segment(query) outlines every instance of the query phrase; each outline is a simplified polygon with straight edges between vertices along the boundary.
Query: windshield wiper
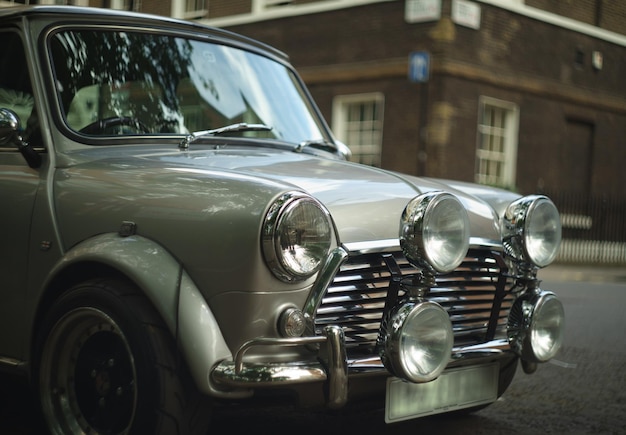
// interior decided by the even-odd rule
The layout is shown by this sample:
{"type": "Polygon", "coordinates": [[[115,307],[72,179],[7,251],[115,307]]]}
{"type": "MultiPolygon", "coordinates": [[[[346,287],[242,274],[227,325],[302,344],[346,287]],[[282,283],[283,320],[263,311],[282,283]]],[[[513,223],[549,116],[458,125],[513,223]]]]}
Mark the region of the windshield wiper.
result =
{"type": "Polygon", "coordinates": [[[333,143],[329,141],[322,139],[315,139],[313,140],[309,140],[301,142],[295,147],[293,151],[300,153],[305,148],[310,146],[316,148],[324,149],[324,150],[333,152],[337,151],[337,146],[333,143]]]}
{"type": "Polygon", "coordinates": [[[301,153],[307,147],[311,147],[321,149],[338,155],[345,160],[350,160],[352,153],[347,145],[337,140],[333,141],[329,141],[324,139],[314,139],[301,142],[293,149],[294,152],[301,153]]]}
{"type": "Polygon", "coordinates": [[[249,131],[271,131],[273,127],[263,124],[236,123],[215,129],[194,132],[186,136],[179,144],[179,149],[187,150],[190,144],[199,138],[206,136],[216,136],[227,133],[249,131]]]}

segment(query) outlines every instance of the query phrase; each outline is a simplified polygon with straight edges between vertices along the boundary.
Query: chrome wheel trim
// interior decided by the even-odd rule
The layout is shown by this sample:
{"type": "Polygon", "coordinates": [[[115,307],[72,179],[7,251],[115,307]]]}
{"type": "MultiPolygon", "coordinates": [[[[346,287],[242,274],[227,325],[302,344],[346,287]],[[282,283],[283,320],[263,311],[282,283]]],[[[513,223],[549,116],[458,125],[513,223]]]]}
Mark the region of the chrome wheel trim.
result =
{"type": "Polygon", "coordinates": [[[127,339],[115,321],[105,313],[93,307],[79,307],[67,313],[59,319],[50,332],[42,352],[40,367],[40,394],[43,413],[53,433],[128,433],[137,408],[136,373],[135,363],[127,339]]]}

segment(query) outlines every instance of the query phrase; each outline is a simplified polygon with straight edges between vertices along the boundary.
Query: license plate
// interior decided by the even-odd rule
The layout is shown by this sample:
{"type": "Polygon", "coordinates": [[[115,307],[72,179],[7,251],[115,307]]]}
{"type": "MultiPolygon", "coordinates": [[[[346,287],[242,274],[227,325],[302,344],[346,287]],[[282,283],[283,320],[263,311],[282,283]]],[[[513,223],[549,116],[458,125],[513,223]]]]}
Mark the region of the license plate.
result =
{"type": "Polygon", "coordinates": [[[426,383],[417,384],[404,381],[397,378],[389,378],[387,384],[385,422],[389,423],[466,408],[491,403],[497,399],[499,368],[498,362],[486,365],[455,368],[446,371],[436,380],[426,383]]]}

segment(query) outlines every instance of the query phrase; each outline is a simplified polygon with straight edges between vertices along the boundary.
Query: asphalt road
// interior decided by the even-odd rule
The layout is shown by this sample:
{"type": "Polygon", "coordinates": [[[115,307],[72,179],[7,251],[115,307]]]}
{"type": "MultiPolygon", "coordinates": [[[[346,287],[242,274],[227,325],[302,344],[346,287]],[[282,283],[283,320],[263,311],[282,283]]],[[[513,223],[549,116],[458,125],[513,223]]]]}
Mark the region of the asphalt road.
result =
{"type": "MultiPolygon", "coordinates": [[[[474,414],[453,418],[441,416],[385,425],[382,411],[341,414],[313,413],[281,408],[266,410],[246,410],[242,417],[241,409],[222,409],[215,415],[211,434],[270,434],[275,435],[299,433],[348,434],[392,434],[397,435],[433,432],[441,434],[545,434],[626,434],[626,269],[578,268],[555,268],[542,272],[543,288],[555,291],[565,304],[567,322],[564,347],[554,360],[539,367],[536,373],[527,376],[520,370],[507,392],[494,404],[474,414]]],[[[42,429],[25,386],[14,379],[1,376],[0,381],[0,435],[41,434],[42,429]]]]}

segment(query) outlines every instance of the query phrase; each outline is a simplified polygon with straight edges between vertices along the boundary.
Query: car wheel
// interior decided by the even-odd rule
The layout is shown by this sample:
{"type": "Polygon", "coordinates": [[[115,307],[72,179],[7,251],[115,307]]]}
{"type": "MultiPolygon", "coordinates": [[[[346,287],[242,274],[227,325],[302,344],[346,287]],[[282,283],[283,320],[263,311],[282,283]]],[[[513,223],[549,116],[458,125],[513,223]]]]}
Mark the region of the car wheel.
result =
{"type": "Polygon", "coordinates": [[[145,297],[132,285],[120,280],[94,280],[77,285],[59,298],[52,306],[43,323],[36,348],[40,351],[35,373],[42,412],[52,433],[102,433],[113,434],[132,433],[169,434],[206,433],[209,420],[210,407],[206,398],[200,395],[192,384],[180,358],[176,358],[174,342],[157,314],[145,297]]]}

